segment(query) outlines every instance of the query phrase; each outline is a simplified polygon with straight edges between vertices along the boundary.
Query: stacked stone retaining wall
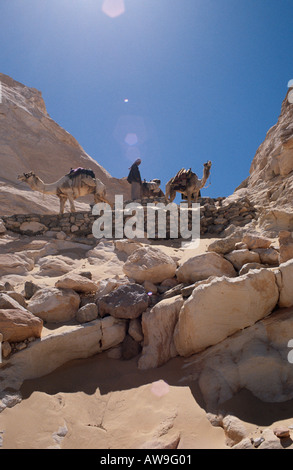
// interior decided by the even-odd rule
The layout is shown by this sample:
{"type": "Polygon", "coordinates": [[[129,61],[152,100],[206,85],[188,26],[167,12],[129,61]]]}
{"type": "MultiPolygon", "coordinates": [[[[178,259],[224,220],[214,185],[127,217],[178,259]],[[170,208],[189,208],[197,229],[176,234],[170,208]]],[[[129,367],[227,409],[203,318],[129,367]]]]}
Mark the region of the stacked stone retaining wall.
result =
{"type": "MultiPolygon", "coordinates": [[[[67,235],[75,235],[79,237],[92,237],[92,228],[94,221],[98,219],[98,215],[93,215],[91,211],[86,212],[66,213],[62,215],[54,214],[49,215],[27,214],[18,214],[11,216],[1,216],[7,230],[24,234],[38,234],[63,232],[67,235]]],[[[252,220],[257,218],[257,212],[255,208],[247,198],[243,198],[229,203],[223,198],[211,199],[213,198],[203,198],[199,200],[200,204],[200,234],[216,234],[218,235],[230,225],[239,226],[244,226],[252,220]]],[[[154,201],[145,199],[141,201],[144,211],[144,225],[145,233],[147,230],[147,208],[149,203],[154,201]]],[[[167,232],[166,236],[169,237],[170,223],[169,213],[167,212],[166,220],[167,232]]],[[[113,226],[113,234],[115,234],[115,214],[113,210],[112,222],[113,226]]],[[[124,222],[131,216],[123,213],[124,222]]],[[[163,203],[164,199],[155,201],[163,203]]],[[[179,220],[180,222],[180,212],[178,207],[179,220]]]]}

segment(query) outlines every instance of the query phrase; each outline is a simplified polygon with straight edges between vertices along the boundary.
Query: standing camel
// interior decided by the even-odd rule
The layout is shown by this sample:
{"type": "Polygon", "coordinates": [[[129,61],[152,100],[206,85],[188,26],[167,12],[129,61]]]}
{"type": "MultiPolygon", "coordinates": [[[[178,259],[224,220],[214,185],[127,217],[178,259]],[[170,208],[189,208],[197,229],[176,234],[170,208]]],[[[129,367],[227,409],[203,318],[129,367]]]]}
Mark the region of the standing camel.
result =
{"type": "Polygon", "coordinates": [[[67,199],[69,200],[71,212],[75,212],[74,200],[82,196],[93,194],[95,204],[101,201],[110,204],[106,198],[106,187],[99,179],[95,177],[94,173],[90,170],[79,168],[75,170],[71,170],[70,173],[64,176],[54,183],[46,184],[32,171],[18,176],[18,180],[19,180],[28,184],[32,190],[40,192],[44,194],[55,195],[60,199],[60,215],[64,213],[64,209],[67,199]]]}
{"type": "Polygon", "coordinates": [[[190,170],[181,169],[166,185],[165,195],[167,202],[173,202],[176,196],[176,192],[180,192],[187,198],[188,202],[188,207],[191,207],[191,202],[197,202],[199,195],[200,190],[204,187],[207,180],[210,174],[211,165],[212,165],[211,161],[206,162],[204,165],[203,175],[202,179],[199,179],[196,174],[190,170]]]}

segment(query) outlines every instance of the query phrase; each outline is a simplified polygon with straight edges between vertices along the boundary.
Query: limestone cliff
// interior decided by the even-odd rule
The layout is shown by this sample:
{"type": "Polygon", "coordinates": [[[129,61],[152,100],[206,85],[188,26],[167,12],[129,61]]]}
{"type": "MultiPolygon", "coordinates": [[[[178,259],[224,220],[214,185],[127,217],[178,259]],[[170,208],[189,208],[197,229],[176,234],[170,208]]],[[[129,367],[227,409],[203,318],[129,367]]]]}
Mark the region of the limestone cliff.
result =
{"type": "MultiPolygon", "coordinates": [[[[59,202],[56,197],[47,195],[43,196],[38,192],[34,192],[24,183],[17,181],[18,174],[32,170],[46,182],[51,183],[62,177],[72,168],[80,167],[91,168],[99,179],[106,185],[109,198],[112,202],[115,194],[122,194],[129,199],[129,186],[126,180],[113,178],[107,171],[85,152],[74,137],[56,123],[48,114],[41,92],[33,88],[28,87],[14,80],[8,76],[0,73],[1,90],[0,117],[0,215],[8,215],[18,213],[54,213],[59,211],[59,202]]],[[[89,210],[88,201],[92,202],[92,198],[80,198],[76,205],[77,209],[89,210]]]]}
{"type": "Polygon", "coordinates": [[[251,164],[249,177],[237,188],[237,191],[245,188],[249,196],[256,204],[274,207],[287,206],[291,208],[293,191],[293,104],[289,102],[288,97],[291,90],[288,91],[282,105],[280,115],[277,122],[268,132],[264,141],[257,150],[251,164]]]}
{"type": "Polygon", "coordinates": [[[293,105],[288,98],[293,89],[289,89],[283,101],[280,114],[277,122],[267,133],[265,139],[257,150],[250,167],[250,174],[246,180],[238,187],[232,197],[243,196],[247,196],[253,204],[257,206],[260,212],[260,224],[263,229],[277,232],[282,229],[293,230],[293,212],[292,208],[293,190],[293,105]]]}

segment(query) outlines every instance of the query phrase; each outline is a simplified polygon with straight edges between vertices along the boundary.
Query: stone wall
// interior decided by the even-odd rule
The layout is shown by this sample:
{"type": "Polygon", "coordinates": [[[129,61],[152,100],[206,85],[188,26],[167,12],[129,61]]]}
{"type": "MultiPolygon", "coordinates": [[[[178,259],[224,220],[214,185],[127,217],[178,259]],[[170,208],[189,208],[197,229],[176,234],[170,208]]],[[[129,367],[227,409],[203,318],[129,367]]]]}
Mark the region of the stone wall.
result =
{"type": "MultiPolygon", "coordinates": [[[[78,237],[93,237],[92,232],[93,222],[99,218],[90,211],[86,212],[66,213],[62,215],[53,214],[51,215],[26,214],[7,216],[2,217],[6,229],[18,233],[30,235],[43,234],[45,233],[52,236],[56,233],[61,232],[67,235],[74,235],[78,237]]],[[[239,226],[244,226],[252,220],[257,218],[257,211],[247,198],[229,202],[224,198],[202,198],[200,201],[200,229],[201,235],[208,234],[219,234],[230,225],[239,226]]],[[[147,225],[147,205],[152,200],[143,200],[142,205],[144,208],[144,228],[146,233],[147,225]]],[[[169,213],[167,213],[167,239],[169,235],[170,223],[169,213]]],[[[115,215],[113,210],[112,224],[114,234],[115,222],[115,215]]],[[[131,216],[123,213],[124,222],[131,216]]],[[[164,202],[164,200],[159,200],[156,202],[164,202]]]]}

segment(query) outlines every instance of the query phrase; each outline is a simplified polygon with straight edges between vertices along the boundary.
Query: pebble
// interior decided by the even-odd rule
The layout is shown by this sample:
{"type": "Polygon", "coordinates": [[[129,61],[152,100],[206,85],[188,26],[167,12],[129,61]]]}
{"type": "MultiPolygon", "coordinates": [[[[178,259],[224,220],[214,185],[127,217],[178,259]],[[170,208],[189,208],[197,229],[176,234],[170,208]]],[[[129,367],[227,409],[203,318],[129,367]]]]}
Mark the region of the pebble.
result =
{"type": "Polygon", "coordinates": [[[274,428],[273,433],[279,438],[286,438],[290,437],[290,430],[286,427],[276,427],[278,428],[274,428]]]}

